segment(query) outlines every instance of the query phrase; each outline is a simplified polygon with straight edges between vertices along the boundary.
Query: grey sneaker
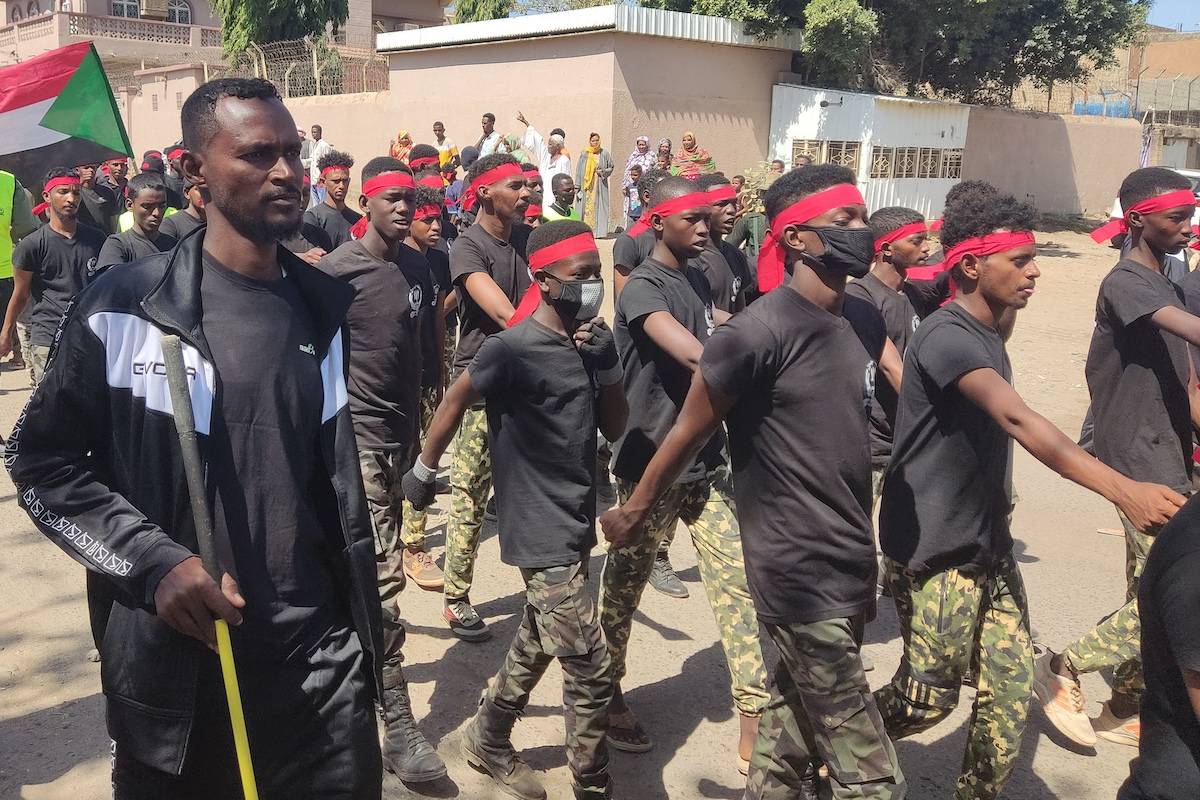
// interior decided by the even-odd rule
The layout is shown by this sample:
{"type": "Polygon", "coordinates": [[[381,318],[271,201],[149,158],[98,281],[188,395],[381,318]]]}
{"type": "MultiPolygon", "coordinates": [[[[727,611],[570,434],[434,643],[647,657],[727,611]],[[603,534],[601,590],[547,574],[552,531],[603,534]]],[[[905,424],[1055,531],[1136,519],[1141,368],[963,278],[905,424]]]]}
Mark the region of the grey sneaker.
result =
{"type": "Polygon", "coordinates": [[[650,585],[659,592],[671,597],[683,599],[689,597],[689,591],[674,572],[668,558],[660,554],[656,557],[649,581],[650,585]]]}
{"type": "Polygon", "coordinates": [[[468,641],[482,641],[490,638],[491,633],[488,627],[479,616],[467,598],[453,599],[447,599],[444,609],[444,617],[448,623],[453,634],[459,638],[468,641]]]}

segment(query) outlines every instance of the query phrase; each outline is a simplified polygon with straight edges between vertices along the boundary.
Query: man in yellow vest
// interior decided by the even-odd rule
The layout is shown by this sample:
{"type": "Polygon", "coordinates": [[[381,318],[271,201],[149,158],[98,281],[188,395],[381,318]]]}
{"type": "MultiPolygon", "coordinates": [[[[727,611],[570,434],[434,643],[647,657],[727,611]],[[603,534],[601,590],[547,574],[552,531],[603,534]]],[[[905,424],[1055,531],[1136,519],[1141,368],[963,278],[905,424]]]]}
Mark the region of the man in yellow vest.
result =
{"type": "MultiPolygon", "coordinates": [[[[32,213],[29,195],[13,174],[0,170],[0,308],[6,309],[14,291],[12,254],[15,243],[20,239],[37,228],[38,222],[32,213]]],[[[20,349],[14,341],[13,353],[13,365],[17,368],[23,368],[23,360],[20,349]]]]}

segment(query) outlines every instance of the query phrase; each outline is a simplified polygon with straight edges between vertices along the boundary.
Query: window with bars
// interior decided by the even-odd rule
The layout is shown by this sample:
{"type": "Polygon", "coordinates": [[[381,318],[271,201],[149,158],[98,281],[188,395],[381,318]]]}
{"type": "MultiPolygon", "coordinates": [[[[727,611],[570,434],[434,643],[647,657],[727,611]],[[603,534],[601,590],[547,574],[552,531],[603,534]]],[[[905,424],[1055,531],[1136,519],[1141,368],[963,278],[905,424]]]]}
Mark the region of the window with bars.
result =
{"type": "Polygon", "coordinates": [[[846,167],[857,174],[863,145],[860,141],[842,140],[812,140],[798,139],[792,141],[792,163],[795,164],[798,157],[807,156],[812,159],[813,163],[831,163],[846,167]]]}
{"type": "Polygon", "coordinates": [[[959,148],[929,148],[872,146],[870,178],[944,178],[957,179],[961,177],[963,150],[959,148]]]}
{"type": "Polygon", "coordinates": [[[183,97],[182,92],[175,92],[175,99],[176,109],[179,110],[182,108],[183,101],[183,97]]]}
{"type": "Polygon", "coordinates": [[[167,21],[179,24],[191,24],[192,16],[190,5],[184,0],[168,0],[167,7],[167,21]]]}
{"type": "Polygon", "coordinates": [[[138,0],[112,0],[111,5],[111,15],[115,17],[136,18],[140,18],[140,8],[138,0]]]}
{"type": "Polygon", "coordinates": [[[152,111],[157,112],[158,110],[158,96],[155,94],[151,94],[151,99],[152,111]]]}

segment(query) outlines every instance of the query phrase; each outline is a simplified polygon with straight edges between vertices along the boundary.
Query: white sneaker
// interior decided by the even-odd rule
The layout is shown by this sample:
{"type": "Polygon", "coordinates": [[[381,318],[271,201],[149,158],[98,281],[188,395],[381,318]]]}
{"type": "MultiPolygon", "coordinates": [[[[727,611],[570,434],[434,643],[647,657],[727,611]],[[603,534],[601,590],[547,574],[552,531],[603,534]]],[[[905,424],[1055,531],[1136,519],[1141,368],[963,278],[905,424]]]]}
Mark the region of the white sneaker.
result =
{"type": "Polygon", "coordinates": [[[1138,748],[1140,740],[1140,716],[1136,714],[1126,718],[1117,717],[1111,710],[1109,703],[1104,702],[1099,717],[1092,721],[1093,728],[1098,736],[1110,742],[1138,748]]]}
{"type": "Polygon", "coordinates": [[[1090,720],[1084,712],[1085,697],[1079,681],[1059,675],[1051,669],[1051,662],[1055,654],[1048,649],[1035,660],[1033,683],[1034,694],[1040,702],[1047,718],[1058,731],[1077,744],[1093,748],[1096,743],[1096,735],[1090,720]]]}

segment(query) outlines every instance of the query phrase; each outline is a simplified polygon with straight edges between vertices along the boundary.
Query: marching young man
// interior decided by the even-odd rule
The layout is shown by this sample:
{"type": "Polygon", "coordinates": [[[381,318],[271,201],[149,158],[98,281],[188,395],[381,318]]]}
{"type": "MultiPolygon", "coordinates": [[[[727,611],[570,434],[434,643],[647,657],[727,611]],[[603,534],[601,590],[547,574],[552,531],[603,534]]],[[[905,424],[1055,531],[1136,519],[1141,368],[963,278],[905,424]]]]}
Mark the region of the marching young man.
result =
{"type": "Polygon", "coordinates": [[[484,402],[497,497],[502,561],[519,567],[527,587],[526,606],[503,667],[493,680],[463,738],[467,761],[488,771],[509,794],[529,800],[544,798],[547,793],[512,748],[510,731],[550,661],[557,658],[562,666],[568,761],[576,799],[610,797],[605,736],[612,685],[607,651],[587,584],[589,556],[596,543],[595,524],[596,430],[613,440],[622,433],[628,411],[621,387],[622,375],[613,334],[598,315],[603,296],[599,254],[589,227],[575,220],[545,223],[530,235],[527,249],[537,305],[526,319],[488,338],[449,390],[432,423],[426,445],[404,482],[409,500],[420,509],[433,501],[436,466],[468,408],[484,402]]]}
{"type": "MultiPolygon", "coordinates": [[[[621,352],[625,393],[631,410],[626,432],[614,446],[613,472],[622,501],[633,493],[681,407],[704,345],[715,326],[709,287],[704,275],[687,263],[701,252],[707,239],[711,207],[708,195],[686,179],[675,177],[658,182],[651,193],[648,215],[656,241],[652,256],[632,274],[617,302],[615,334],[621,352]]],[[[723,432],[717,430],[648,512],[648,532],[641,538],[610,548],[603,577],[601,619],[612,656],[615,690],[609,734],[611,746],[631,752],[644,752],[652,747],[649,737],[623,699],[619,684],[626,671],[626,654],[635,612],[664,537],[682,519],[688,527],[698,556],[700,572],[717,624],[731,676],[734,700],[742,719],[738,755],[743,767],[748,760],[768,694],[754,610],[747,585],[738,526],[726,498],[712,485],[711,475],[722,463],[723,432]]]]}
{"type": "MultiPolygon", "coordinates": [[[[468,171],[462,206],[476,210],[476,221],[459,236],[450,257],[451,278],[461,295],[459,336],[454,365],[455,377],[468,367],[486,338],[507,328],[530,284],[525,245],[531,230],[519,221],[530,197],[527,183],[519,162],[507,154],[495,154],[478,159],[468,171]]],[[[467,641],[480,641],[491,634],[468,600],[480,534],[492,478],[485,409],[479,406],[467,410],[459,428],[451,471],[451,507],[446,538],[444,617],[455,635],[467,641]]]]}
{"type": "MultiPolygon", "coordinates": [[[[346,202],[350,183],[350,169],[354,164],[354,158],[346,153],[331,149],[319,158],[316,166],[319,171],[318,187],[323,196],[321,201],[305,212],[305,221],[320,228],[326,232],[334,249],[351,240],[351,229],[363,216],[349,207],[346,202]]],[[[314,126],[314,132],[320,127],[314,126]]]]}
{"type": "Polygon", "coordinates": [[[621,507],[602,516],[603,531],[615,549],[635,545],[660,496],[727,422],[747,575],[757,614],[782,657],[751,760],[746,798],[817,798],[817,765],[824,760],[837,798],[903,798],[906,787],[891,743],[884,732],[858,655],[865,621],[874,611],[876,569],[870,517],[868,421],[878,362],[887,358],[894,372],[899,358],[887,340],[882,318],[868,303],[843,294],[848,276],[861,277],[870,263],[872,238],[863,201],[850,171],[831,164],[788,174],[775,183],[765,197],[772,230],[759,268],[764,297],[717,330],[705,347],[680,415],[621,507]]]}
{"type": "Polygon", "coordinates": [[[408,167],[392,157],[377,157],[363,167],[363,193],[358,203],[365,213],[360,236],[328,253],[317,265],[325,272],[347,282],[356,290],[346,318],[350,337],[350,377],[347,387],[362,480],[376,531],[376,570],[383,629],[382,669],[384,696],[383,713],[385,728],[382,753],[384,766],[405,781],[429,781],[445,775],[445,765],[417,729],[402,666],[405,631],[397,603],[405,583],[400,543],[402,493],[400,481],[412,462],[418,427],[419,381],[422,360],[419,315],[423,294],[399,263],[415,206],[416,187],[408,167]]]}
{"type": "Polygon", "coordinates": [[[127,206],[132,214],[133,224],[128,231],[110,235],[102,247],[98,257],[97,273],[113,266],[132,262],[150,255],[171,249],[176,243],[175,239],[160,232],[166,205],[166,191],[159,173],[144,172],[129,180],[127,206]]]}
{"type": "Polygon", "coordinates": [[[1034,677],[1027,602],[1009,527],[1011,504],[1011,443],[1013,439],[1055,472],[1113,501],[1142,526],[1164,522],[1184,500],[1168,487],[1133,482],[1090,456],[1026,404],[1013,388],[1002,332],[1008,314],[1029,304],[1039,274],[1033,229],[1035,209],[989,188],[959,192],[945,210],[941,238],[959,290],[955,300],[924,320],[909,344],[899,400],[892,457],[884,483],[880,514],[880,536],[886,571],[904,639],[904,657],[892,682],[875,693],[888,732],[896,739],[928,729],[946,717],[957,705],[963,673],[977,664],[977,686],[962,769],[954,796],[960,800],[997,798],[1017,759],[1034,677]]]}

